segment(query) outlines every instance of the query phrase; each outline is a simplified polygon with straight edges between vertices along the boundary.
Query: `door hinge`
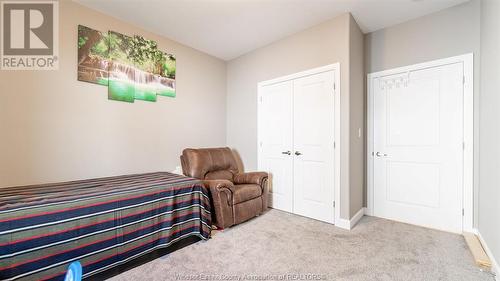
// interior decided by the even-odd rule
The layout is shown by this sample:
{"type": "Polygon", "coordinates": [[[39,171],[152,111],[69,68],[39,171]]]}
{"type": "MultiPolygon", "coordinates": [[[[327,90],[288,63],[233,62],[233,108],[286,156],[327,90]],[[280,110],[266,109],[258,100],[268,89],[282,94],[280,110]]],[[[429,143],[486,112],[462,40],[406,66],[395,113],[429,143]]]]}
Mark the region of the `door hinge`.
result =
{"type": "Polygon", "coordinates": [[[462,143],[463,149],[464,151],[465,149],[465,142],[462,143]]]}
{"type": "Polygon", "coordinates": [[[464,85],[466,81],[466,77],[464,76],[463,76],[463,83],[464,85]]]}
{"type": "Polygon", "coordinates": [[[465,212],[463,208],[462,210],[462,216],[466,215],[465,214],[465,212]]]}
{"type": "Polygon", "coordinates": [[[333,148],[336,149],[336,142],[334,140],[333,144],[333,148]]]}
{"type": "Polygon", "coordinates": [[[336,89],[336,84],[334,82],[333,86],[334,92],[336,89]]]}
{"type": "Polygon", "coordinates": [[[333,206],[335,209],[336,205],[335,201],[333,201],[333,202],[333,206]]]}

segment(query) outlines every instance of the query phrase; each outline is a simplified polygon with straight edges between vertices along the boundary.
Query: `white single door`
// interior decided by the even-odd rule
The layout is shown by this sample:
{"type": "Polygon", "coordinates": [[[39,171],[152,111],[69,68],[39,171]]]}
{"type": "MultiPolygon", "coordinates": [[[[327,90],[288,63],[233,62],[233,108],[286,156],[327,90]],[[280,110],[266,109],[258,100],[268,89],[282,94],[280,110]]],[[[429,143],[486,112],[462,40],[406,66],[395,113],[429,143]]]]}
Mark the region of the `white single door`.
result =
{"type": "Polygon", "coordinates": [[[292,151],[293,147],[292,138],[292,100],[293,96],[292,87],[292,81],[287,81],[262,87],[259,92],[260,93],[259,120],[259,145],[260,147],[259,168],[269,173],[270,177],[269,183],[271,196],[270,201],[271,207],[292,213],[293,179],[293,162],[292,151]]]}
{"type": "Polygon", "coordinates": [[[301,78],[294,80],[293,86],[294,98],[293,114],[294,132],[294,190],[293,207],[294,213],[334,224],[334,152],[335,122],[334,71],[330,71],[301,78]]]}
{"type": "Polygon", "coordinates": [[[414,70],[404,74],[378,78],[374,80],[374,125],[373,129],[374,143],[374,215],[403,222],[454,232],[462,232],[463,162],[463,89],[463,63],[456,63],[426,69],[414,70]]]}

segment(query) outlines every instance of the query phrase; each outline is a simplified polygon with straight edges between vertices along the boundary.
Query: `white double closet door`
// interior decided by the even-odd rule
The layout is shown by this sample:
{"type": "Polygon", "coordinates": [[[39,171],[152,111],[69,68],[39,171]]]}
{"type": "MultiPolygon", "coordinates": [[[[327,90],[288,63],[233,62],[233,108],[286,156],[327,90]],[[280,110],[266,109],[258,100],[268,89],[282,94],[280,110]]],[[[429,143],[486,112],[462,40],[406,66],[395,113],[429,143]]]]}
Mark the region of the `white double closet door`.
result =
{"type": "Polygon", "coordinates": [[[334,167],[335,121],[334,70],[261,86],[259,92],[259,168],[269,172],[271,176],[271,207],[327,222],[334,223],[334,188],[335,178],[334,167]]]}

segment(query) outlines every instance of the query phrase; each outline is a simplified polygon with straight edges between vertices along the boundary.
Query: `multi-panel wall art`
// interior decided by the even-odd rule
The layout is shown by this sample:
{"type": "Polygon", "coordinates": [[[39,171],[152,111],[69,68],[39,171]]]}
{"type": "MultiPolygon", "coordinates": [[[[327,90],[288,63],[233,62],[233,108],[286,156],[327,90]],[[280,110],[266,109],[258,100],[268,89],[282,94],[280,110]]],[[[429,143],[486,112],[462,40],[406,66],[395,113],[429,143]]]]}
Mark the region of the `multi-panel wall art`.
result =
{"type": "Polygon", "coordinates": [[[127,102],[132,102],[139,100],[155,102],[158,96],[176,97],[175,86],[176,62],[175,56],[159,50],[156,42],[139,36],[132,37],[111,31],[104,33],[79,25],[78,30],[78,80],[108,86],[108,99],[127,102]]]}

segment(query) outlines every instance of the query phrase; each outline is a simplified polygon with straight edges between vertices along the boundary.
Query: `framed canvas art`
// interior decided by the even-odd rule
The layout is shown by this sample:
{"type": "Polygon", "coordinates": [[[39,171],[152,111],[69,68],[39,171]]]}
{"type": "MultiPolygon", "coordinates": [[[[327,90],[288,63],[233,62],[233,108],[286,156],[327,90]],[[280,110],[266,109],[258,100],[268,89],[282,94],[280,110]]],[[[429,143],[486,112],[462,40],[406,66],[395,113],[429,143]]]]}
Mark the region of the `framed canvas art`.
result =
{"type": "Polygon", "coordinates": [[[104,33],[79,24],[78,29],[78,80],[108,86],[108,57],[109,47],[107,33],[104,33]]]}
{"type": "Polygon", "coordinates": [[[108,95],[108,99],[133,103],[135,99],[135,84],[136,70],[134,61],[132,56],[133,50],[133,37],[127,36],[113,31],[109,31],[109,72],[108,95]]]}
{"type": "Polygon", "coordinates": [[[79,24],[78,29],[78,80],[108,86],[108,99],[132,103],[137,100],[156,102],[158,96],[176,97],[176,59],[174,55],[161,51],[156,41],[147,39],[141,36],[128,36],[117,32],[111,31],[104,33],[79,24]]]}

